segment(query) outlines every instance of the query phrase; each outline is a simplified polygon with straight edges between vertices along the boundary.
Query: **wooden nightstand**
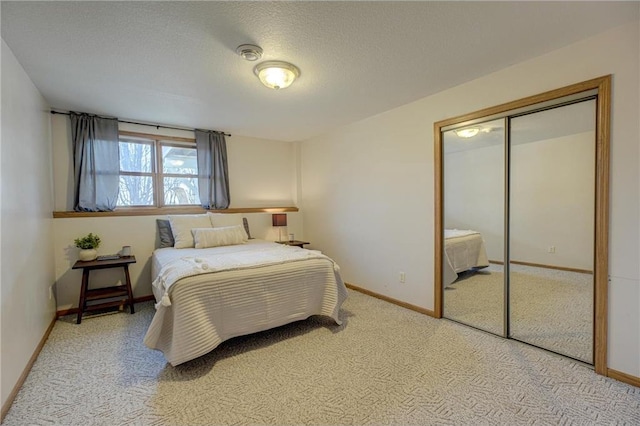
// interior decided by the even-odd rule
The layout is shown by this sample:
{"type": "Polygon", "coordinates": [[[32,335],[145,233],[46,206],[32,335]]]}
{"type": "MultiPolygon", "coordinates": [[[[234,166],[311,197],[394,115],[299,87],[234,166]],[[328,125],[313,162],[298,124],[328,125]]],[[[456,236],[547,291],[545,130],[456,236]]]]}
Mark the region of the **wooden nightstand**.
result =
{"type": "Polygon", "coordinates": [[[276,241],[277,243],[292,246],[296,246],[302,248],[305,244],[309,244],[311,243],[297,240],[292,240],[294,241],[276,241]]]}
{"type": "Polygon", "coordinates": [[[82,281],[79,302],[76,324],[80,324],[84,312],[108,308],[128,304],[130,308],[130,313],[134,315],[134,307],[132,287],[128,268],[129,264],[136,263],[135,256],[127,256],[117,259],[109,260],[78,261],[73,265],[72,269],[83,269],[82,281]],[[114,268],[122,267],[125,273],[125,285],[114,286],[89,290],[88,287],[90,270],[114,268]],[[117,298],[119,299],[101,303],[87,305],[87,301],[91,301],[117,298]]]}

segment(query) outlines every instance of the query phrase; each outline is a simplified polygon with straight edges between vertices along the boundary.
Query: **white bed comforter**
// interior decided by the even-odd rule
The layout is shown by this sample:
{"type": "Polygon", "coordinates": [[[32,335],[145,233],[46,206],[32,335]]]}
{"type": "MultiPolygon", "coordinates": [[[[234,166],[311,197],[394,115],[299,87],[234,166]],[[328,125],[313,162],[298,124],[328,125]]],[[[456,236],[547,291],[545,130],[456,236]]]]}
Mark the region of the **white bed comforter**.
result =
{"type": "Polygon", "coordinates": [[[347,295],[337,264],[319,252],[262,241],[253,240],[246,244],[208,249],[159,249],[154,252],[152,268],[154,295],[157,301],[155,314],[143,342],[150,348],[161,350],[172,365],[177,365],[206,354],[227,339],[264,330],[307,318],[312,315],[328,315],[340,325],[339,310],[347,295]]]}

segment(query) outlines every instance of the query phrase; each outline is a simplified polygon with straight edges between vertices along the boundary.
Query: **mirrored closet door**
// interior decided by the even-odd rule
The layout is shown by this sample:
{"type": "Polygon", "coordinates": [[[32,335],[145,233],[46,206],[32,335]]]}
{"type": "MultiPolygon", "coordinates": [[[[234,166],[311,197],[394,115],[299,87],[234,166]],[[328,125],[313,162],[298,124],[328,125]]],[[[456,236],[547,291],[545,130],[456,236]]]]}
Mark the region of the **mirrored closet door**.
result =
{"type": "Polygon", "coordinates": [[[497,119],[443,132],[444,154],[443,159],[444,183],[444,224],[445,252],[443,270],[445,313],[447,318],[496,334],[502,334],[504,329],[504,283],[502,272],[504,240],[505,119],[497,119]]]}
{"type": "Polygon", "coordinates": [[[596,366],[598,373],[606,366],[607,217],[608,193],[608,102],[610,77],[604,77],[475,113],[436,123],[436,229],[439,236],[436,246],[436,314],[469,326],[546,349],[596,366]]]}
{"type": "Polygon", "coordinates": [[[510,120],[510,170],[509,253],[510,337],[589,363],[593,362],[593,286],[595,179],[595,99],[584,101],[515,117],[510,120]]]}

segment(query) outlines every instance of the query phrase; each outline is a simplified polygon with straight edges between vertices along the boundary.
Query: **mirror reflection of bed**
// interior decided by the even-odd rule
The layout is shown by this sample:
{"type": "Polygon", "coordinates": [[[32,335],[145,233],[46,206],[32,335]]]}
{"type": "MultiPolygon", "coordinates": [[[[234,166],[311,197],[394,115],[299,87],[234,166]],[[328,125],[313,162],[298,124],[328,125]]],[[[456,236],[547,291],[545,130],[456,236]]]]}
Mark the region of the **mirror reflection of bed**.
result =
{"type": "Polygon", "coordinates": [[[484,240],[479,232],[471,230],[445,229],[444,233],[445,245],[444,286],[449,285],[455,281],[458,273],[489,266],[484,240]]]}
{"type": "Polygon", "coordinates": [[[445,229],[444,234],[445,250],[443,270],[443,281],[446,305],[446,317],[496,334],[501,334],[503,330],[502,320],[503,310],[502,286],[500,281],[502,277],[502,265],[490,264],[488,258],[485,243],[481,233],[473,230],[445,229]]]}

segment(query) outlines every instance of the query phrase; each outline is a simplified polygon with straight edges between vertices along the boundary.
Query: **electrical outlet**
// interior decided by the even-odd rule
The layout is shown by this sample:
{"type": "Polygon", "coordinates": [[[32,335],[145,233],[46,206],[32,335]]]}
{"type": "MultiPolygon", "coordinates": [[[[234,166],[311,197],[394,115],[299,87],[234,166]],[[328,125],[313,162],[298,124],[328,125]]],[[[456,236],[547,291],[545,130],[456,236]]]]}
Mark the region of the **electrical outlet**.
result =
{"type": "Polygon", "coordinates": [[[554,254],[556,251],[556,247],[554,246],[549,246],[548,249],[548,253],[554,254]]]}
{"type": "Polygon", "coordinates": [[[406,279],[405,272],[400,272],[399,277],[400,284],[401,283],[405,283],[405,277],[406,279]]]}

